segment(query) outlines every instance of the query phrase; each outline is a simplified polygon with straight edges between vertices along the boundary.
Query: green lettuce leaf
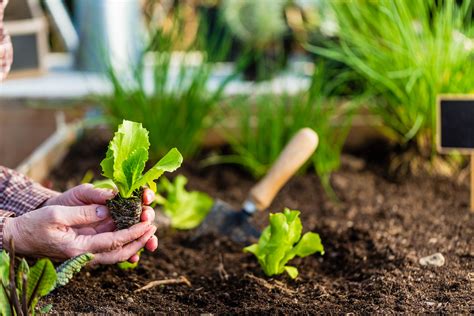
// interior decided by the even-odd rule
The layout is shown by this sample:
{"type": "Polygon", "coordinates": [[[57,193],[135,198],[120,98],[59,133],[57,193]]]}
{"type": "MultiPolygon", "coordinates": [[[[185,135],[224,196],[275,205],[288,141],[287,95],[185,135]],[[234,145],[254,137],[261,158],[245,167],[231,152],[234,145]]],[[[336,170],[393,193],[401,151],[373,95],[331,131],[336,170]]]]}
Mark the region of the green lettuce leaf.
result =
{"type": "Polygon", "coordinates": [[[317,252],[324,254],[324,249],[318,234],[311,232],[306,233],[301,238],[302,229],[302,225],[299,217],[300,211],[285,209],[283,213],[270,214],[269,221],[269,226],[265,228],[257,244],[250,245],[243,250],[249,252],[256,256],[265,274],[269,276],[280,274],[286,271],[291,278],[297,278],[298,272],[296,267],[285,265],[296,256],[303,257],[313,254],[317,252]]]}
{"type": "Polygon", "coordinates": [[[158,191],[166,194],[166,198],[157,194],[156,202],[163,206],[163,211],[171,220],[171,226],[177,229],[191,229],[197,227],[204,219],[210,210],[213,204],[213,199],[205,193],[196,191],[187,192],[185,188],[187,181],[186,176],[178,175],[172,183],[165,178],[161,179],[158,191]]]}
{"type": "MultiPolygon", "coordinates": [[[[118,129],[109,145],[106,156],[101,163],[102,170],[102,174],[113,182],[122,197],[127,198],[131,196],[135,190],[147,184],[152,188],[155,186],[153,181],[159,178],[165,172],[171,172],[177,169],[182,163],[182,156],[176,148],[171,150],[154,166],[143,175],[146,163],[148,159],[148,150],[150,146],[148,135],[148,131],[139,123],[124,120],[118,129]]],[[[110,187],[108,183],[105,184],[110,187]]]]}
{"type": "Polygon", "coordinates": [[[146,184],[151,184],[155,180],[159,178],[164,172],[172,172],[179,168],[183,160],[182,156],[179,151],[175,148],[173,148],[159,161],[138,180],[132,187],[132,191],[146,184]]]}
{"type": "Polygon", "coordinates": [[[92,182],[95,188],[101,188],[105,189],[118,190],[118,189],[113,180],[109,179],[105,179],[101,180],[97,180],[92,182]]]}
{"type": "MultiPolygon", "coordinates": [[[[136,263],[131,263],[127,261],[125,261],[117,263],[118,268],[122,270],[132,270],[138,267],[139,261],[135,262],[136,263]]],[[[140,256],[144,249],[144,247],[137,252],[138,253],[136,254],[140,256]]]]}

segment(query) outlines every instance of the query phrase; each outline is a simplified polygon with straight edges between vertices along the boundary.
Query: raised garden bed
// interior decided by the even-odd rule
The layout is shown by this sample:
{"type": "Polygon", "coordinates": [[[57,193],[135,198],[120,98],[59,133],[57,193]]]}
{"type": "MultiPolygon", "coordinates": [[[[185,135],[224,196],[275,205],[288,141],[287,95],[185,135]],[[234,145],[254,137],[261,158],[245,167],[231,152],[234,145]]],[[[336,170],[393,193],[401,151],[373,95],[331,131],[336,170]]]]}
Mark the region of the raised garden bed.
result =
{"type": "MultiPolygon", "coordinates": [[[[429,176],[410,176],[394,182],[387,177],[384,155],[377,151],[368,149],[369,159],[344,156],[342,169],[333,176],[333,185],[341,200],[338,204],[327,199],[315,174],[296,176],[280,193],[270,209],[279,212],[285,207],[301,210],[304,228],[320,233],[326,252],[324,256],[317,255],[295,260],[300,272],[299,276],[294,282],[286,276],[266,278],[253,256],[243,253],[241,246],[224,237],[208,236],[192,241],[193,232],[159,231],[160,248],[155,254],[144,254],[138,269],[125,272],[112,265],[83,271],[67,286],[48,296],[42,304],[53,304],[52,312],[137,313],[175,312],[194,313],[308,313],[325,312],[388,313],[399,312],[408,313],[439,312],[453,314],[474,312],[472,293],[474,282],[474,214],[468,211],[469,192],[467,182],[429,176]],[[192,285],[178,284],[165,285],[136,293],[133,292],[151,281],[178,278],[183,275],[192,285]],[[428,267],[420,265],[419,258],[441,251],[447,262],[441,267],[428,267]]],[[[245,173],[233,167],[219,166],[199,169],[196,162],[188,161],[177,171],[188,177],[190,188],[200,190],[238,205],[244,198],[253,182],[245,173]]],[[[90,131],[73,146],[63,162],[49,176],[55,189],[64,190],[79,183],[85,172],[90,169],[99,176],[99,163],[104,155],[110,135],[90,131]]],[[[258,219],[259,225],[265,225],[266,219],[258,219]]]]}
{"type": "Polygon", "coordinates": [[[77,104],[73,104],[65,106],[60,106],[56,104],[49,104],[33,101],[14,99],[6,99],[0,98],[0,165],[12,168],[16,167],[32,154],[35,149],[49,138],[61,127],[64,122],[68,123],[76,120],[84,115],[85,108],[77,104]]]}

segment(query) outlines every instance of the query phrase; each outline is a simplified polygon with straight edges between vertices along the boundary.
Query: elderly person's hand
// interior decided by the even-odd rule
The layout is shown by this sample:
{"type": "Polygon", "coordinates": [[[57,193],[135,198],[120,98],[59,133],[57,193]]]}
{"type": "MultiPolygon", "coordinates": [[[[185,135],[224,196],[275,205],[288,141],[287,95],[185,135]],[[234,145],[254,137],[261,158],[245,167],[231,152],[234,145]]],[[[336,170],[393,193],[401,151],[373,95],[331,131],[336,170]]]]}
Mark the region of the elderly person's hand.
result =
{"type": "MultiPolygon", "coordinates": [[[[94,263],[100,263],[109,264],[127,260],[134,263],[139,259],[136,253],[143,247],[150,251],[156,250],[159,242],[154,234],[156,229],[152,224],[155,214],[152,208],[144,206],[141,218],[142,223],[137,224],[128,229],[114,232],[115,227],[108,210],[104,205],[106,200],[115,196],[112,191],[94,188],[91,184],[84,184],[56,196],[45,202],[42,208],[15,218],[6,219],[4,230],[5,244],[8,248],[8,241],[13,238],[17,252],[22,254],[64,259],[86,252],[91,252],[95,254],[94,263]]],[[[150,204],[155,196],[151,190],[144,190],[144,204],[150,204]]]]}

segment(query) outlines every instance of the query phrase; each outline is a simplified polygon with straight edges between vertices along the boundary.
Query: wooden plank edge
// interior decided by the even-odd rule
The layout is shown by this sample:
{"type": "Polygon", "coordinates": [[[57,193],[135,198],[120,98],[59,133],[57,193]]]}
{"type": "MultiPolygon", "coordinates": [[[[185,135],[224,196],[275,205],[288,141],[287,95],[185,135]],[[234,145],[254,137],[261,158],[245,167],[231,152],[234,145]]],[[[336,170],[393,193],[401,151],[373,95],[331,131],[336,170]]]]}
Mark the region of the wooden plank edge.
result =
{"type": "Polygon", "coordinates": [[[64,158],[68,151],[70,146],[77,138],[78,133],[83,129],[83,122],[75,122],[77,123],[65,124],[60,124],[56,131],[47,139],[28,157],[16,168],[17,171],[27,176],[35,181],[40,182],[44,181],[55,166],[64,158]]]}

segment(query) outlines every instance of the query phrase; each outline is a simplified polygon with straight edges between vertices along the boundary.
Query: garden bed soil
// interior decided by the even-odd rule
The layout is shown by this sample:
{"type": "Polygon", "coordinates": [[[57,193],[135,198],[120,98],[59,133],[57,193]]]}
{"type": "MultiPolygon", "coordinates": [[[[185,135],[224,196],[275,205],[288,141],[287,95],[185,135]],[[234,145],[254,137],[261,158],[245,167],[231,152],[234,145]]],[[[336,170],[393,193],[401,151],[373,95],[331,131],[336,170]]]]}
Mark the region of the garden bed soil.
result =
{"type": "MultiPolygon", "coordinates": [[[[473,290],[474,286],[474,214],[469,212],[469,194],[468,179],[437,178],[429,175],[409,176],[395,182],[387,178],[382,157],[362,160],[353,156],[344,156],[341,170],[334,174],[332,180],[340,202],[336,203],[327,199],[315,174],[297,175],[281,192],[271,206],[271,211],[280,211],[285,207],[301,210],[304,229],[319,232],[327,253],[294,260],[291,264],[298,267],[300,274],[295,281],[285,275],[269,278],[262,273],[255,258],[242,252],[242,247],[223,236],[205,236],[193,241],[193,232],[158,231],[160,247],[155,254],[144,253],[138,268],[132,271],[121,271],[114,265],[81,271],[71,283],[48,296],[42,304],[53,304],[52,312],[68,312],[125,314],[170,313],[253,313],[257,314],[294,313],[403,313],[416,314],[428,312],[455,314],[474,314],[473,290]],[[192,285],[174,284],[159,286],[137,293],[133,292],[153,280],[176,279],[184,276],[192,285]],[[441,251],[447,262],[441,267],[420,266],[419,258],[441,251]]],[[[242,202],[254,181],[237,167],[217,166],[199,169],[196,162],[185,163],[178,171],[189,178],[189,188],[203,191],[237,205],[242,202]]],[[[60,166],[53,171],[50,178],[55,189],[64,190],[79,183],[85,172],[90,169],[99,176],[99,162],[104,156],[109,135],[94,132],[86,134],[71,150],[60,166]]],[[[259,226],[266,225],[267,215],[257,220],[259,226]]],[[[368,150],[365,154],[379,156],[377,152],[368,150]]]]}

